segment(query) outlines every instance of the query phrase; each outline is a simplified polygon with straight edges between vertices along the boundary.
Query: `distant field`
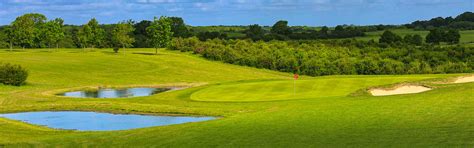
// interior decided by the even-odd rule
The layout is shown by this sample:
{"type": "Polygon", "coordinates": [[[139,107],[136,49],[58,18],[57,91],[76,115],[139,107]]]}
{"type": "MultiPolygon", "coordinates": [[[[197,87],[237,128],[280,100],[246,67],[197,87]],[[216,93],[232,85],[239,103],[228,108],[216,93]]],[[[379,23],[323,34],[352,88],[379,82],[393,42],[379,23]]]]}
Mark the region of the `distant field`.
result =
{"type": "Polygon", "coordinates": [[[474,143],[474,83],[454,84],[429,84],[436,89],[417,94],[376,97],[364,93],[365,88],[395,83],[448,78],[467,74],[394,75],[301,77],[296,83],[296,90],[293,89],[292,74],[228,64],[208,60],[192,54],[173,51],[159,50],[159,55],[154,55],[154,49],[127,49],[125,53],[114,54],[111,49],[81,50],[83,49],[61,49],[57,51],[30,49],[11,52],[0,50],[0,61],[24,65],[30,73],[27,85],[19,87],[0,85],[0,113],[34,111],[93,111],[115,113],[133,113],[157,115],[174,114],[215,116],[220,118],[210,121],[118,131],[102,132],[87,132],[53,129],[12,120],[0,117],[0,146],[13,147],[457,147],[472,147],[474,143]],[[86,87],[143,86],[173,86],[185,85],[194,87],[181,90],[167,92],[145,97],[116,99],[94,99],[58,97],[54,93],[86,87]],[[352,96],[355,91],[359,95],[352,96]]]}
{"type": "MultiPolygon", "coordinates": [[[[397,34],[402,36],[409,35],[409,34],[412,35],[417,34],[423,36],[421,37],[426,37],[426,35],[430,32],[428,31],[417,31],[409,29],[397,29],[393,30],[390,30],[397,34]]],[[[468,30],[466,31],[460,31],[461,37],[460,42],[463,43],[474,43],[474,30],[468,30]]],[[[372,39],[376,41],[380,38],[380,35],[385,31],[378,31],[374,32],[367,32],[365,37],[356,37],[356,39],[367,41],[372,39]]]]}

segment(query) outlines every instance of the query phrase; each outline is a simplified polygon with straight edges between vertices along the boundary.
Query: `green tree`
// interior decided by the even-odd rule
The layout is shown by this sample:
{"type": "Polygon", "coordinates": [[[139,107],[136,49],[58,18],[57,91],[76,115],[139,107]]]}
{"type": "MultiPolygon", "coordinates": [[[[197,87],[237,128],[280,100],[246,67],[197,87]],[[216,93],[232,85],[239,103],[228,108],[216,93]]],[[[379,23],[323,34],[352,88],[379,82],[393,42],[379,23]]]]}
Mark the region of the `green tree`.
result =
{"type": "Polygon", "coordinates": [[[13,31],[11,27],[12,26],[7,26],[4,31],[5,33],[5,41],[8,42],[10,51],[14,50],[13,49],[14,36],[13,31]]]}
{"type": "Polygon", "coordinates": [[[419,46],[423,44],[423,38],[419,35],[417,34],[413,36],[412,39],[411,43],[415,45],[419,46]]]}
{"type": "Polygon", "coordinates": [[[62,28],[63,26],[63,20],[59,18],[55,18],[57,19],[51,20],[49,21],[44,24],[41,29],[41,40],[47,44],[49,48],[51,48],[51,44],[56,44],[56,48],[59,48],[59,41],[64,37],[64,33],[62,28]]]}
{"type": "Polygon", "coordinates": [[[178,17],[169,17],[169,18],[171,21],[171,28],[174,37],[189,37],[190,35],[190,33],[184,22],[182,18],[178,17]]]}
{"type": "Polygon", "coordinates": [[[113,42],[115,46],[121,46],[122,48],[131,47],[133,42],[135,41],[131,34],[135,29],[132,24],[134,23],[130,20],[126,22],[119,22],[115,27],[112,32],[112,42],[113,42]]]}
{"type": "Polygon", "coordinates": [[[452,29],[448,30],[445,34],[445,41],[452,44],[456,44],[459,43],[460,39],[460,36],[461,38],[459,31],[457,30],[452,29]]]}
{"type": "Polygon", "coordinates": [[[86,24],[87,25],[83,25],[79,30],[76,36],[77,38],[78,43],[79,43],[82,48],[87,48],[89,46],[89,42],[91,35],[92,37],[92,32],[90,27],[86,24]]]}
{"type": "Polygon", "coordinates": [[[403,38],[403,42],[408,44],[412,44],[413,36],[414,35],[407,34],[409,35],[405,35],[403,38]]]}
{"type": "Polygon", "coordinates": [[[264,31],[262,27],[257,24],[253,24],[255,25],[250,25],[248,30],[246,30],[246,36],[251,39],[254,40],[254,41],[263,39],[264,33],[264,31]]]}
{"type": "Polygon", "coordinates": [[[319,37],[324,39],[329,37],[329,28],[327,26],[323,26],[321,29],[320,31],[319,29],[319,37]]]}
{"type": "Polygon", "coordinates": [[[465,12],[461,14],[456,17],[455,20],[458,21],[474,22],[474,13],[472,12],[465,12]]]}
{"type": "Polygon", "coordinates": [[[87,25],[90,27],[91,31],[91,33],[89,37],[89,42],[92,46],[92,48],[99,46],[101,46],[104,41],[105,37],[105,33],[104,29],[100,28],[98,21],[94,18],[90,20],[87,25]]]}
{"type": "Polygon", "coordinates": [[[402,38],[394,33],[388,30],[386,30],[381,36],[380,40],[379,38],[379,43],[384,43],[391,44],[396,43],[402,41],[402,38]]]}
{"type": "Polygon", "coordinates": [[[86,48],[90,46],[93,48],[98,47],[96,46],[101,46],[104,41],[105,37],[105,33],[104,29],[100,28],[98,21],[94,18],[92,18],[87,24],[83,25],[81,29],[79,31],[77,37],[78,37],[78,41],[81,43],[84,48],[86,48]]]}
{"type": "Polygon", "coordinates": [[[405,35],[403,39],[403,42],[408,44],[415,45],[419,46],[422,45],[423,41],[422,37],[420,35],[416,34],[417,35],[405,35]]]}
{"type": "Polygon", "coordinates": [[[426,37],[426,42],[429,43],[439,44],[439,43],[444,41],[445,35],[444,31],[440,29],[434,29],[429,32],[429,33],[426,37]]]}
{"type": "Polygon", "coordinates": [[[135,41],[133,47],[138,48],[147,48],[151,47],[148,42],[148,35],[146,31],[146,28],[151,25],[151,21],[145,20],[139,22],[135,24],[134,25],[135,30],[133,33],[135,41]]]}
{"type": "Polygon", "coordinates": [[[12,42],[17,45],[21,46],[22,48],[29,47],[35,47],[36,44],[35,44],[38,39],[39,31],[40,26],[46,21],[46,17],[44,15],[36,13],[30,13],[17,17],[11,24],[11,31],[10,33],[12,42]]]}
{"type": "Polygon", "coordinates": [[[289,26],[288,25],[288,21],[282,20],[281,20],[277,22],[272,26],[271,31],[272,33],[276,34],[283,35],[287,36],[291,34],[291,31],[289,26]]]}
{"type": "Polygon", "coordinates": [[[157,54],[158,48],[162,48],[169,47],[171,44],[173,33],[171,29],[171,19],[165,16],[162,16],[158,19],[156,16],[150,26],[146,29],[149,36],[149,38],[150,42],[155,49],[155,54],[157,54]]]}
{"type": "Polygon", "coordinates": [[[9,46],[9,40],[8,42],[7,31],[9,30],[8,28],[10,27],[6,26],[0,26],[0,48],[5,48],[9,46]]]}

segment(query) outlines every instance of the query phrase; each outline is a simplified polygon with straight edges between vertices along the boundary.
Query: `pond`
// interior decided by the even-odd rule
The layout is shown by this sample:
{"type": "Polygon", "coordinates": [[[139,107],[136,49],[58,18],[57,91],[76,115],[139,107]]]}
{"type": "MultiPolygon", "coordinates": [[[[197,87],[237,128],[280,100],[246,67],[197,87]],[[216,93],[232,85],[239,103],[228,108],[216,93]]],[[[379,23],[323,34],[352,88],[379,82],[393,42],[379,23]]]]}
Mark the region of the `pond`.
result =
{"type": "Polygon", "coordinates": [[[124,98],[135,97],[148,96],[167,91],[178,89],[176,88],[128,88],[118,89],[104,88],[106,89],[92,90],[77,91],[69,92],[68,92],[58,95],[70,97],[85,98],[124,98]]]}
{"type": "Polygon", "coordinates": [[[148,127],[156,126],[160,126],[193,122],[205,121],[215,119],[215,117],[207,117],[173,116],[158,116],[144,115],[122,114],[116,114],[92,112],[70,111],[63,111],[57,112],[47,111],[45,112],[26,112],[22,113],[0,114],[0,117],[9,118],[7,119],[17,120],[32,124],[46,126],[50,128],[85,131],[101,131],[124,130],[148,127]]]}

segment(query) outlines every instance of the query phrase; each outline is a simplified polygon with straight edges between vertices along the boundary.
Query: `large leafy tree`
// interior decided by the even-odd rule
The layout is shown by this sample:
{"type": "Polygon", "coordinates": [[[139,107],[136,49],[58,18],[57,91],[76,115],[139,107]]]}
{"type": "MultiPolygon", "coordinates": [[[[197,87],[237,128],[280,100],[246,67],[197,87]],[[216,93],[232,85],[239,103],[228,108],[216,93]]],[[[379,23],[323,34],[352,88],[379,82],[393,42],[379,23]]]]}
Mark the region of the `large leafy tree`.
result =
{"type": "Polygon", "coordinates": [[[403,41],[402,40],[402,38],[396,34],[388,30],[384,32],[379,40],[379,43],[384,43],[391,44],[399,42],[403,41]]]}
{"type": "Polygon", "coordinates": [[[431,30],[429,34],[426,37],[426,42],[429,43],[439,44],[439,43],[444,41],[445,35],[444,31],[441,29],[435,29],[431,30]]]}
{"type": "Polygon", "coordinates": [[[248,30],[246,30],[246,35],[249,39],[250,38],[255,41],[258,40],[262,40],[264,36],[264,32],[265,33],[262,27],[257,24],[253,24],[255,25],[250,25],[248,30]]]}
{"type": "Polygon", "coordinates": [[[147,27],[151,25],[151,21],[145,20],[139,22],[133,25],[135,29],[133,33],[135,41],[132,46],[138,48],[151,47],[147,41],[148,37],[146,30],[147,27]]]}
{"type": "Polygon", "coordinates": [[[283,35],[287,36],[291,34],[291,31],[289,26],[288,25],[288,21],[282,20],[281,20],[277,22],[272,26],[271,31],[272,33],[276,34],[283,35]]]}
{"type": "Polygon", "coordinates": [[[162,48],[170,46],[173,35],[173,33],[171,29],[171,23],[172,23],[171,19],[165,16],[162,16],[158,19],[156,16],[150,26],[146,29],[149,36],[149,38],[151,45],[155,48],[155,52],[157,55],[157,52],[158,48],[162,48]]]}
{"type": "Polygon", "coordinates": [[[131,47],[133,42],[135,41],[133,37],[131,35],[132,33],[135,29],[132,24],[134,23],[130,20],[128,21],[119,22],[115,27],[112,32],[112,42],[113,42],[115,46],[120,46],[124,48],[129,47],[131,47]]]}
{"type": "Polygon", "coordinates": [[[8,43],[8,47],[9,47],[11,51],[13,48],[13,37],[14,39],[12,32],[13,34],[13,31],[11,27],[12,26],[6,26],[3,31],[4,35],[3,40],[8,43]]]}
{"type": "Polygon", "coordinates": [[[189,37],[190,35],[190,33],[184,22],[182,18],[178,17],[169,17],[170,20],[171,18],[171,28],[174,37],[189,37]]]}
{"type": "Polygon", "coordinates": [[[98,21],[94,18],[92,18],[87,24],[83,25],[81,29],[79,31],[77,36],[78,40],[83,47],[87,47],[90,46],[93,48],[99,46],[104,42],[105,36],[105,31],[99,25],[98,21]]]}
{"type": "Polygon", "coordinates": [[[13,43],[24,48],[27,47],[35,47],[39,41],[38,37],[40,33],[39,29],[41,25],[43,25],[47,18],[44,15],[36,13],[30,13],[17,17],[11,24],[11,31],[9,34],[11,39],[13,43]]]}
{"type": "Polygon", "coordinates": [[[90,27],[86,24],[87,25],[83,25],[78,31],[76,36],[78,44],[83,48],[87,48],[89,46],[88,42],[89,44],[89,37],[91,36],[92,32],[90,27]]]}
{"type": "Polygon", "coordinates": [[[461,38],[459,31],[457,30],[451,29],[447,31],[445,35],[445,41],[452,44],[456,44],[459,43],[460,39],[460,36],[461,38]]]}
{"type": "Polygon", "coordinates": [[[63,27],[63,23],[64,21],[60,18],[56,18],[56,19],[46,22],[41,28],[41,40],[48,45],[49,48],[51,48],[51,45],[54,44],[56,45],[56,48],[59,48],[59,42],[64,36],[64,32],[62,28],[63,27]]]}
{"type": "Polygon", "coordinates": [[[105,33],[104,29],[102,29],[99,25],[98,21],[94,18],[90,20],[87,25],[90,27],[92,34],[91,34],[89,42],[92,44],[93,48],[101,45],[104,41],[105,37],[105,33]]]}

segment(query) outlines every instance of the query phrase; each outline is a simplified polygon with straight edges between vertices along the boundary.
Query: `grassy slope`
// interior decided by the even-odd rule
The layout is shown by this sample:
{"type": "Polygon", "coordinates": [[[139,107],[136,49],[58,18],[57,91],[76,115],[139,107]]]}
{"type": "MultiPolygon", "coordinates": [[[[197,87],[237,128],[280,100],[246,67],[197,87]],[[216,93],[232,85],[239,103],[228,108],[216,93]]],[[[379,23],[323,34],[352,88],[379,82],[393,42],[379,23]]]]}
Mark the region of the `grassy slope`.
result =
{"type": "MultiPolygon", "coordinates": [[[[410,29],[396,29],[391,31],[399,35],[404,36],[410,34],[412,35],[417,34],[423,36],[421,37],[425,37],[429,32],[430,31],[417,31],[410,29]]],[[[474,41],[474,30],[468,30],[464,31],[460,31],[461,37],[460,42],[463,43],[473,43],[474,41]]],[[[356,39],[364,40],[367,41],[372,39],[378,41],[378,40],[383,32],[384,31],[378,31],[374,32],[367,32],[365,37],[357,37],[356,39]]]]}
{"type": "Polygon", "coordinates": [[[203,89],[191,95],[191,100],[206,101],[267,101],[282,100],[327,97],[343,97],[360,89],[366,88],[371,86],[391,84],[403,81],[412,81],[424,79],[433,78],[427,75],[422,75],[418,76],[391,76],[369,77],[349,77],[345,76],[339,77],[322,77],[314,79],[308,79],[295,81],[290,80],[263,81],[247,83],[240,83],[224,85],[217,85],[203,89]]]}
{"type": "Polygon", "coordinates": [[[345,97],[352,91],[369,86],[380,85],[402,81],[411,81],[432,78],[452,76],[448,75],[378,76],[335,76],[315,78],[304,77],[301,83],[322,85],[303,85],[312,87],[303,92],[301,96],[289,99],[308,98],[301,100],[242,103],[234,102],[203,102],[190,100],[196,98],[205,100],[234,101],[240,99],[231,94],[243,91],[254,92],[243,98],[252,101],[263,98],[280,99],[288,98],[284,94],[292,91],[291,87],[275,88],[281,83],[287,86],[288,81],[264,81],[260,79],[291,79],[290,75],[281,73],[212,62],[190,55],[166,51],[161,51],[161,55],[130,54],[134,52],[153,52],[147,49],[135,49],[126,54],[113,54],[101,51],[84,53],[71,50],[51,53],[37,51],[9,53],[0,51],[0,61],[18,63],[30,68],[31,75],[28,85],[22,87],[0,86],[0,112],[7,112],[41,110],[92,110],[121,113],[174,114],[179,113],[221,116],[224,118],[205,122],[139,129],[135,130],[108,132],[81,132],[57,130],[34,126],[19,122],[0,118],[0,145],[9,144],[16,146],[107,146],[114,147],[118,145],[137,146],[187,146],[191,147],[228,146],[259,146],[276,147],[321,145],[330,146],[427,146],[474,145],[474,122],[473,97],[474,83],[463,84],[440,85],[439,89],[419,94],[379,97],[373,97],[364,95],[356,97],[345,97]],[[153,85],[178,83],[211,83],[216,85],[198,87],[146,97],[127,99],[74,99],[53,96],[48,92],[86,86],[153,85]],[[272,88],[281,93],[266,93],[265,87],[272,88]],[[236,89],[224,91],[227,86],[236,89]]]}

